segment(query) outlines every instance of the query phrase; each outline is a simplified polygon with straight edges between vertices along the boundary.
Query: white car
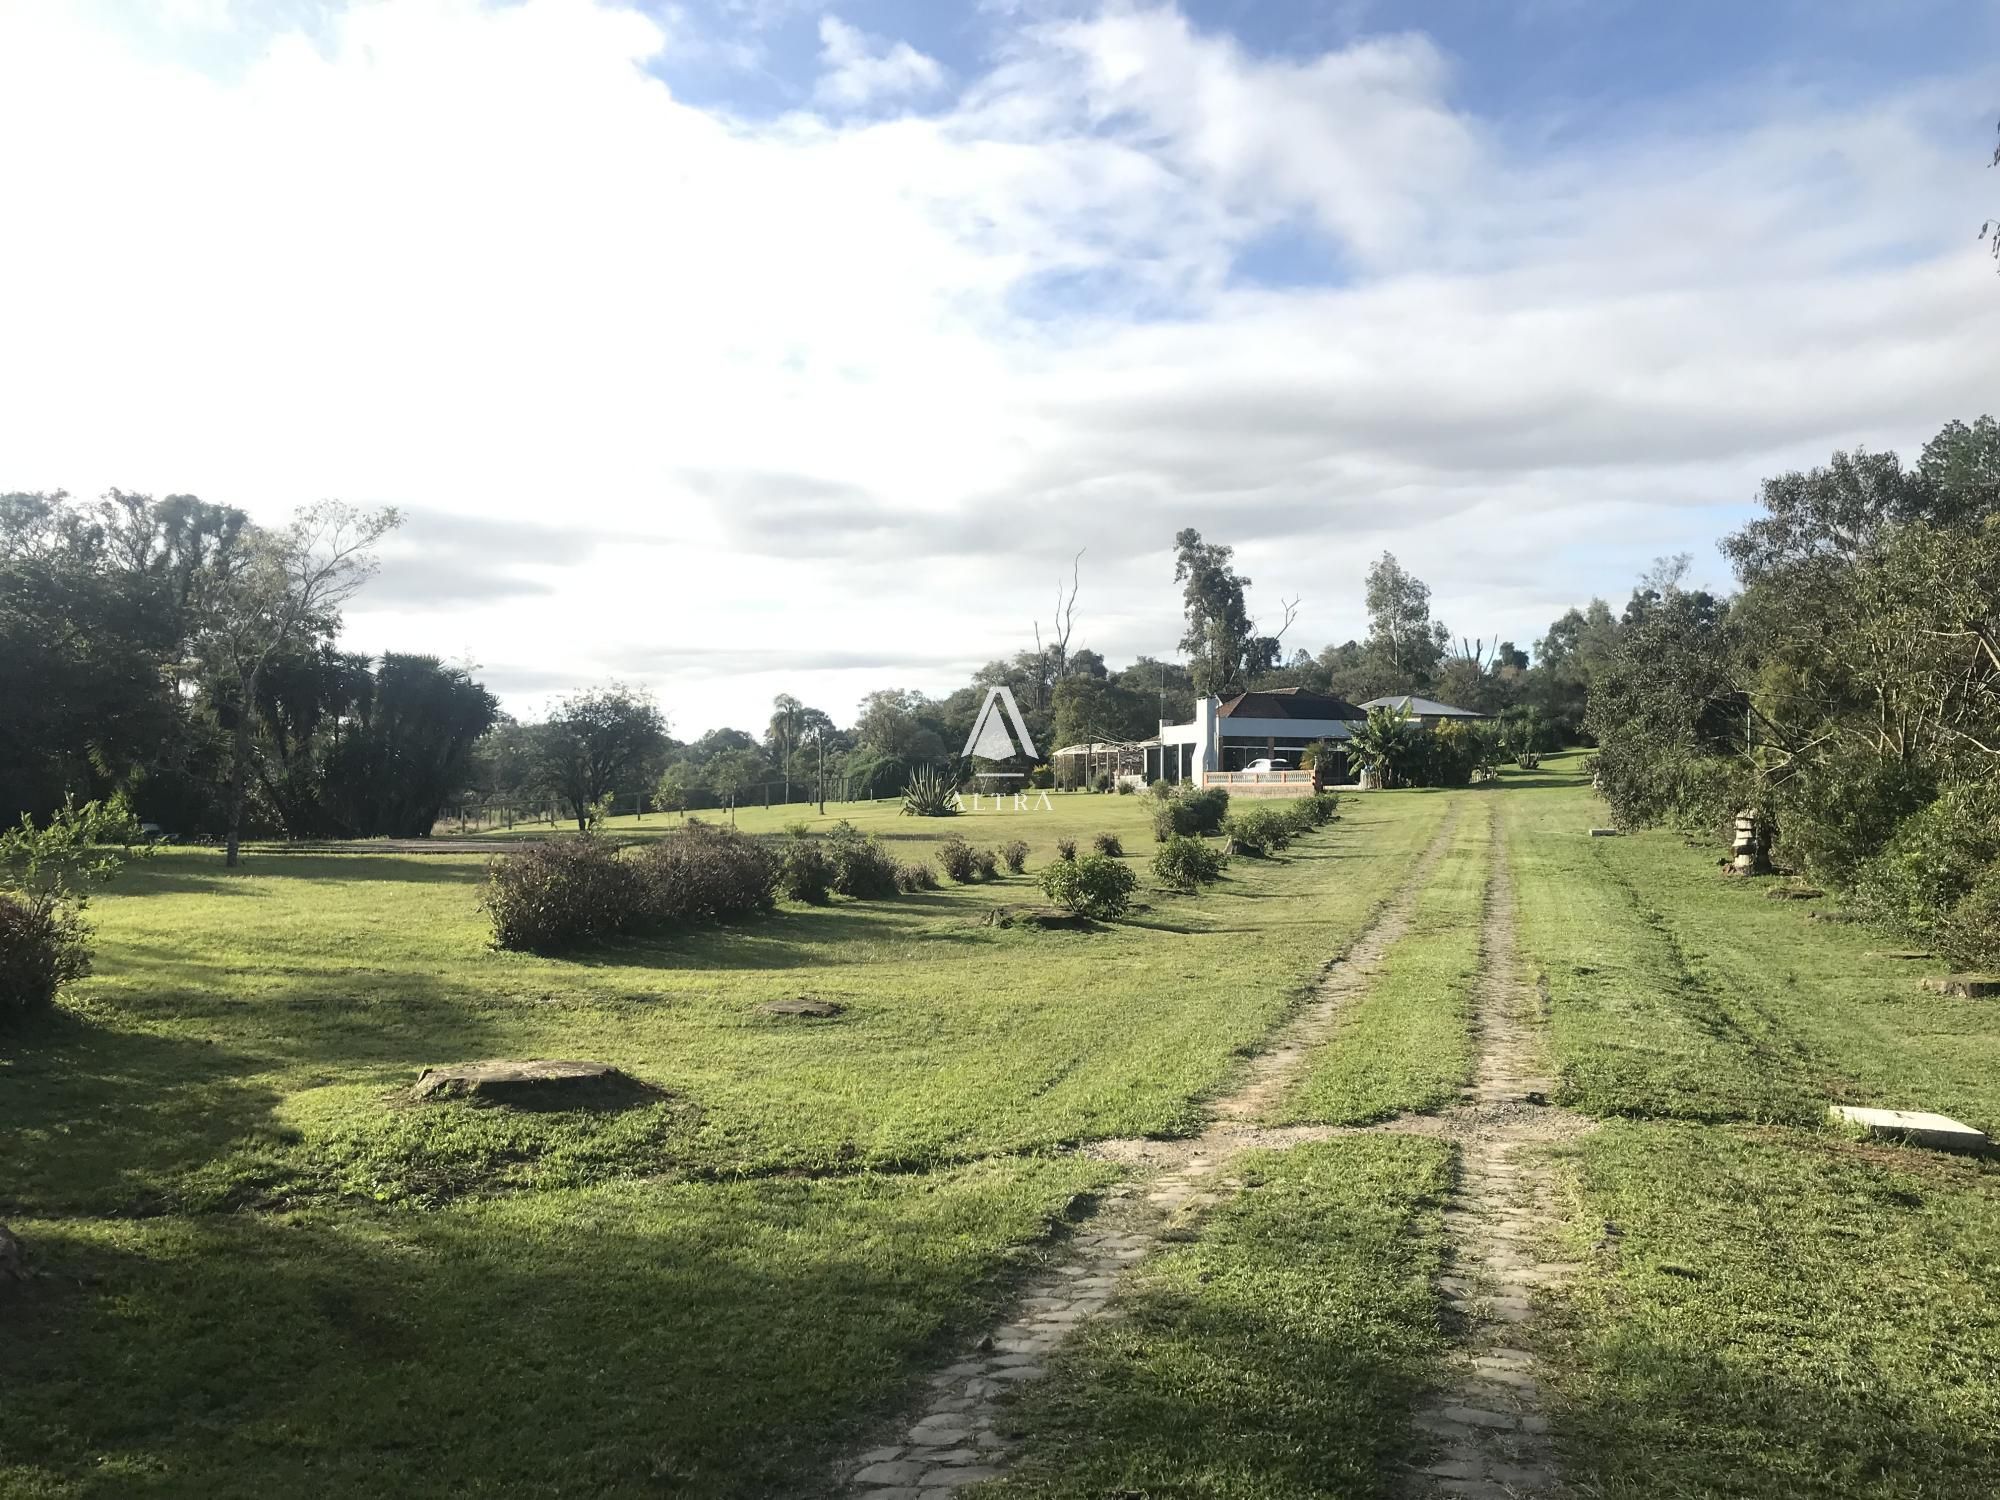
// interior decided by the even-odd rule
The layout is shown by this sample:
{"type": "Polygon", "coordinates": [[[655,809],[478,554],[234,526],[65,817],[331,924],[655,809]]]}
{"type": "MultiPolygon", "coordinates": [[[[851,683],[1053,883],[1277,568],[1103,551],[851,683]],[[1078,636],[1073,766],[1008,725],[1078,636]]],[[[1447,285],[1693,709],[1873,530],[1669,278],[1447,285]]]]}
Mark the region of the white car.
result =
{"type": "Polygon", "coordinates": [[[1266,773],[1282,771],[1287,768],[1283,760],[1275,758],[1261,758],[1248,762],[1243,768],[1246,773],[1266,773]]]}

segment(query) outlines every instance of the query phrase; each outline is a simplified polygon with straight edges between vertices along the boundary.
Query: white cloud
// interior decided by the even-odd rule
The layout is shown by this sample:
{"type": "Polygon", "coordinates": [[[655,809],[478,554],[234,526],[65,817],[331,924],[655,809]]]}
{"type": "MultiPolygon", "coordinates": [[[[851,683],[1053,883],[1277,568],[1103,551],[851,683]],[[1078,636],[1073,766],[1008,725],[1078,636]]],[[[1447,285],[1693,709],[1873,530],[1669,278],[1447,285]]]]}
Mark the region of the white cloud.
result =
{"type": "MultiPolygon", "coordinates": [[[[1069,555],[1088,544],[1080,620],[1089,644],[1115,657],[1170,651],[1178,631],[1168,543],[1184,524],[1237,543],[1260,592],[1307,595],[1295,637],[1312,646],[1359,632],[1361,571],[1387,545],[1429,581],[1456,631],[1532,640],[1573,599],[1617,589],[1653,554],[1707,545],[1764,474],[1852,442],[1909,445],[2000,391],[2000,292],[1971,238],[1989,180],[1955,131],[1984,99],[1964,81],[1834,106],[1773,92],[1745,130],[1664,118],[1618,144],[1529,157],[1451,104],[1449,64],[1421,37],[1372,38],[1308,61],[1256,58],[1157,9],[1019,26],[992,67],[921,115],[852,120],[848,105],[901,98],[880,86],[759,124],[680,103],[646,66],[703,41],[683,21],[585,0],[357,2],[212,77],[49,6],[0,9],[0,141],[0,213],[0,486],[190,490],[270,518],[320,494],[421,506],[385,587],[350,612],[356,646],[472,653],[531,708],[549,683],[643,675],[687,731],[756,721],[779,689],[843,712],[870,686],[952,687],[960,666],[1020,648],[1069,555]],[[1258,290],[1231,276],[1239,255],[1282,235],[1337,270],[1319,286],[1258,290]]],[[[887,64],[897,49],[855,39],[843,58],[887,64]]]]}
{"type": "Polygon", "coordinates": [[[819,19],[822,72],[813,94],[819,104],[854,110],[882,100],[897,100],[928,95],[944,87],[948,75],[941,63],[901,40],[885,45],[829,13],[819,19]]]}

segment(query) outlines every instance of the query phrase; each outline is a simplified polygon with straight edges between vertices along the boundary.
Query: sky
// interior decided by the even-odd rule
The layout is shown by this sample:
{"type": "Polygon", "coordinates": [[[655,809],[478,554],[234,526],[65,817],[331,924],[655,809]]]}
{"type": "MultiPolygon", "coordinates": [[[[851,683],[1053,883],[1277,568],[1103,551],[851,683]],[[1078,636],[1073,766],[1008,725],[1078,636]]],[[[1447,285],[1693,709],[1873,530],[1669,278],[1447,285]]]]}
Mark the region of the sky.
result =
{"type": "Polygon", "coordinates": [[[1751,512],[1760,479],[1857,445],[1913,452],[1946,421],[2000,409],[2000,280],[1975,233],[1999,208],[2000,0],[1352,0],[1073,4],[1050,0],[0,0],[0,488],[197,494],[273,523],[323,496],[404,510],[378,576],[347,610],[346,644],[469,660],[516,715],[613,678],[652,689],[679,736],[762,724],[782,691],[848,719],[871,689],[953,690],[983,661],[1031,647],[1079,550],[1075,636],[1114,662],[1174,654],[1180,627],[1172,538],[1183,526],[1235,547],[1260,619],[1300,599],[1286,651],[1365,635],[1363,572],[1386,549],[1426,582],[1453,636],[1532,643],[1572,603],[1624,596],[1655,556],[1690,551],[1696,583],[1728,584],[1714,541],[1751,512]]]}

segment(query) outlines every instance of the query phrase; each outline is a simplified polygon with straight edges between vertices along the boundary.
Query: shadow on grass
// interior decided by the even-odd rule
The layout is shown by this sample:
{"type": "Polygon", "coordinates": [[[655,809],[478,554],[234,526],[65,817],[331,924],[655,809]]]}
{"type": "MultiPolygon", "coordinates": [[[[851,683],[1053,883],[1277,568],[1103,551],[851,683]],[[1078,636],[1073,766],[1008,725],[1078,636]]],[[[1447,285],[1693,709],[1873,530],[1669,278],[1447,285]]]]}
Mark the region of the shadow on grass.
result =
{"type": "Polygon", "coordinates": [[[34,1475],[54,1493],[93,1499],[213,1495],[493,1497],[682,1495],[728,1500],[825,1493],[823,1462],[874,1414],[905,1396],[908,1378],[978,1326],[1004,1292],[1001,1247],[1035,1225],[997,1179],[985,1192],[916,1183],[685,1185],[567,1194],[562,1204],[490,1204],[429,1214],[302,1216],[285,1223],[248,1215],[130,1224],[47,1223],[25,1226],[38,1276],[12,1297],[8,1401],[0,1404],[0,1444],[11,1476],[34,1475]]]}

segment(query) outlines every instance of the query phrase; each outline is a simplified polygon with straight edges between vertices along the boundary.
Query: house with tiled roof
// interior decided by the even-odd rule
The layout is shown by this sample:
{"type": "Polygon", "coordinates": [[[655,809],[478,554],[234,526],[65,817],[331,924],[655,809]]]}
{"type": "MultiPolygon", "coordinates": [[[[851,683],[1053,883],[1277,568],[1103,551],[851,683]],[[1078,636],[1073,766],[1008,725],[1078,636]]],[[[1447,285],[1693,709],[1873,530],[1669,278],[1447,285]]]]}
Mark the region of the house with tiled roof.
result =
{"type": "MultiPolygon", "coordinates": [[[[1298,687],[1246,692],[1226,699],[1207,697],[1197,701],[1193,721],[1175,726],[1162,722],[1158,739],[1147,747],[1147,775],[1173,782],[1201,782],[1206,774],[1243,772],[1254,761],[1266,761],[1295,772],[1307,746],[1323,742],[1341,743],[1352,736],[1352,726],[1366,719],[1365,710],[1338,697],[1298,687]]],[[[1343,751],[1324,775],[1329,782],[1345,781],[1349,775],[1343,751]]]]}

